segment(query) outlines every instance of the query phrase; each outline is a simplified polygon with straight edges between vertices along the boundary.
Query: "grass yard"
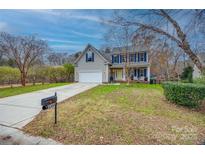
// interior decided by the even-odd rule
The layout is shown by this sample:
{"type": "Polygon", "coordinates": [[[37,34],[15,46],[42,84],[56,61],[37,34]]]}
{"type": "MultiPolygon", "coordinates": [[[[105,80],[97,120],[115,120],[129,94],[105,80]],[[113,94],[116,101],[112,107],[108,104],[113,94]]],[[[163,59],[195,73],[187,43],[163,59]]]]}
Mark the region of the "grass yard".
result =
{"type": "Polygon", "coordinates": [[[163,90],[160,85],[156,85],[134,84],[129,86],[123,85],[101,85],[71,98],[63,103],[59,104],[58,112],[59,114],[57,127],[54,124],[54,109],[52,109],[42,112],[30,123],[24,127],[24,131],[33,135],[37,135],[53,139],[65,144],[202,144],[205,140],[205,117],[203,113],[177,106],[166,101],[163,94],[163,90]]]}
{"type": "Polygon", "coordinates": [[[52,83],[50,84],[46,84],[42,85],[42,84],[35,85],[31,85],[23,87],[21,86],[22,87],[17,87],[9,88],[11,87],[5,88],[0,88],[0,98],[11,96],[17,95],[30,92],[41,90],[55,87],[60,86],[66,85],[70,83],[52,83]]]}

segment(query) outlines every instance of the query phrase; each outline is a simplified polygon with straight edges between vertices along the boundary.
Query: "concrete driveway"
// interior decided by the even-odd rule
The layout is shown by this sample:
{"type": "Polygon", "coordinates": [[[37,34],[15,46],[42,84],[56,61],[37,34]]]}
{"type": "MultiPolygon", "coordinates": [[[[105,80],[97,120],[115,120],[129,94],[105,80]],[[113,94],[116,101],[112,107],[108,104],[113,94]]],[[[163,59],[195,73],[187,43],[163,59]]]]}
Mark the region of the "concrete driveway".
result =
{"type": "Polygon", "coordinates": [[[58,99],[58,103],[68,98],[85,91],[94,87],[98,85],[99,84],[87,83],[75,83],[69,85],[53,88],[43,90],[25,94],[18,95],[0,99],[0,125],[3,125],[11,127],[21,128],[31,121],[41,110],[42,109],[41,104],[41,99],[47,97],[54,95],[55,92],[57,92],[58,99]]]}

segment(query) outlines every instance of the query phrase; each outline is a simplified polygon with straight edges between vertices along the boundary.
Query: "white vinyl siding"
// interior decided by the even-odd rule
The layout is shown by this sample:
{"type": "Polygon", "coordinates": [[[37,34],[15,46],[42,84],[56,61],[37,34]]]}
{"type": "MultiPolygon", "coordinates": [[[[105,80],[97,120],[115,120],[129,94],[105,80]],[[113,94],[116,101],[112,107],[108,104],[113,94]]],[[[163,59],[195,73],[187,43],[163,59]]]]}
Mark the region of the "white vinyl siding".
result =
{"type": "MultiPolygon", "coordinates": [[[[86,81],[87,79],[87,75],[85,80],[79,79],[80,77],[80,73],[97,73],[101,72],[102,76],[102,81],[100,82],[108,82],[109,80],[109,65],[104,63],[106,62],[104,60],[99,54],[98,55],[95,51],[87,49],[87,52],[84,53],[77,63],[75,67],[75,81],[77,82],[86,81]],[[86,62],[86,54],[90,52],[93,53],[94,53],[94,61],[92,62],[86,62]]],[[[95,80],[94,78],[93,80],[95,80]]],[[[91,79],[90,81],[92,81],[91,79]]]]}

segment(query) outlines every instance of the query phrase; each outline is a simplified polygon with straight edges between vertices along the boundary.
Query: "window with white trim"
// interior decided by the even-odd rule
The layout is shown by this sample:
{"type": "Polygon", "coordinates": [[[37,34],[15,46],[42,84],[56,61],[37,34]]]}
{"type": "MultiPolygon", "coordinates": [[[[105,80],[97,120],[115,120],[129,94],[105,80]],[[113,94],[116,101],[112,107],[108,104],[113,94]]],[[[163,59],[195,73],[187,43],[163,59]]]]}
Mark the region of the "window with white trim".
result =
{"type": "Polygon", "coordinates": [[[144,69],[140,69],[139,76],[142,77],[144,76],[144,69]]]}
{"type": "Polygon", "coordinates": [[[90,51],[88,52],[87,53],[87,61],[89,62],[93,61],[93,59],[92,55],[93,55],[91,51],[90,51]]]}
{"type": "Polygon", "coordinates": [[[144,53],[139,53],[139,59],[140,61],[144,61],[145,60],[144,57],[144,53]]]}
{"type": "Polygon", "coordinates": [[[126,55],[121,55],[122,57],[122,62],[126,62],[126,55]]]}
{"type": "Polygon", "coordinates": [[[130,62],[135,62],[135,54],[131,54],[129,55],[130,57],[130,62]]]}
{"type": "Polygon", "coordinates": [[[113,55],[113,63],[119,63],[119,55],[113,55]]]}

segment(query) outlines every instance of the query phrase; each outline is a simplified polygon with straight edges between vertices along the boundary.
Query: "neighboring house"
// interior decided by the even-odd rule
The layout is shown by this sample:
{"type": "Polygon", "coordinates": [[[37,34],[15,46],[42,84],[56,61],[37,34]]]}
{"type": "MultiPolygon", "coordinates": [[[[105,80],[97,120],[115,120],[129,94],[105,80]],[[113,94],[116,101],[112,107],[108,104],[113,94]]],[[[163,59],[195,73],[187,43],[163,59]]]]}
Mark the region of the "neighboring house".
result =
{"type": "MultiPolygon", "coordinates": [[[[200,75],[202,75],[200,70],[195,66],[197,65],[194,65],[193,70],[194,68],[193,74],[193,78],[197,78],[202,76],[200,75]]],[[[199,59],[204,67],[205,67],[205,53],[199,53],[198,55],[199,59]]]]}
{"type": "Polygon", "coordinates": [[[126,80],[125,75],[126,75],[125,64],[126,61],[129,62],[129,67],[131,71],[131,78],[132,80],[149,81],[150,79],[150,66],[148,62],[148,53],[145,51],[134,51],[134,49],[129,49],[128,55],[126,58],[125,52],[122,52],[122,50],[116,48],[111,51],[113,52],[101,52],[92,46],[93,45],[88,44],[84,51],[82,53],[77,59],[75,62],[75,81],[78,82],[94,82],[105,83],[110,82],[111,77],[114,81],[124,81],[126,80]]]}

